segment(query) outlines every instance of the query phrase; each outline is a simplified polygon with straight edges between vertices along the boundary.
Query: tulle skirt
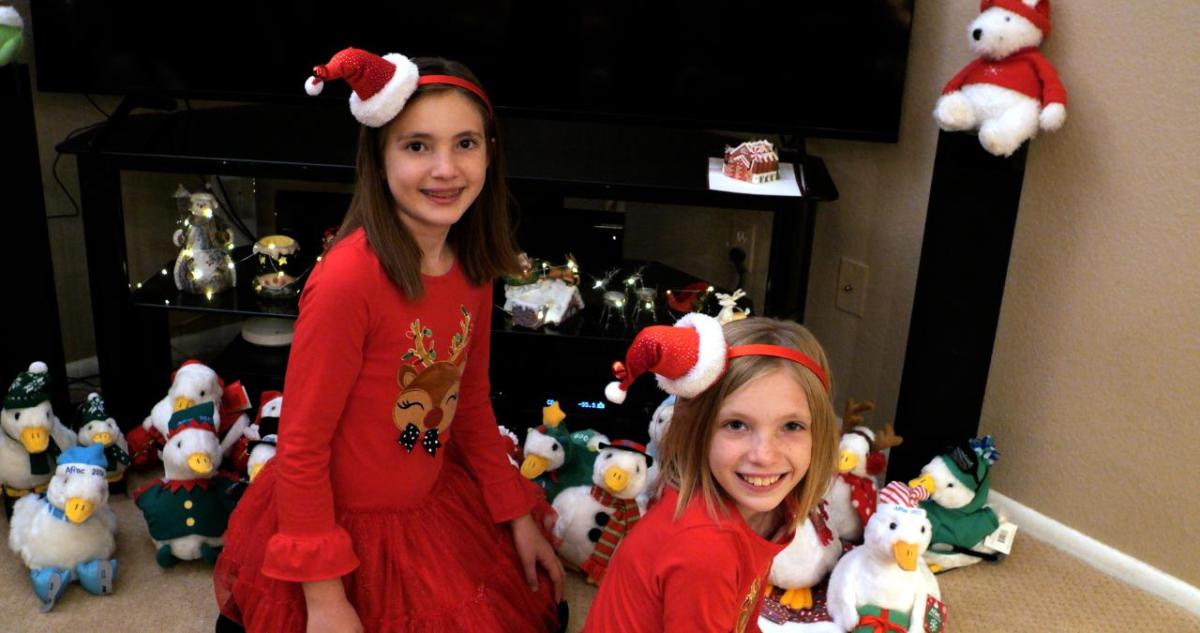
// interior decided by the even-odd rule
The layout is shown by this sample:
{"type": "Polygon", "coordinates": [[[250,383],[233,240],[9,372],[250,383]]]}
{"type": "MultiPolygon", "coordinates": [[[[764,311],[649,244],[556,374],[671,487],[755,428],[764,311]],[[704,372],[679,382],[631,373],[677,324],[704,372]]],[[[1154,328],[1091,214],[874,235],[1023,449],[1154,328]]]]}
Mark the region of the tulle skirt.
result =
{"type": "MultiPolygon", "coordinates": [[[[478,486],[461,466],[447,458],[438,481],[424,504],[397,511],[339,512],[337,522],[349,532],[361,565],[344,579],[346,593],[368,633],[464,631],[477,632],[539,632],[559,629],[551,581],[539,567],[538,592],[529,591],[507,527],[491,522],[478,486]]],[[[304,633],[306,612],[301,584],[265,577],[261,572],[265,545],[277,529],[274,489],[275,471],[268,465],[249,488],[230,519],[225,547],[214,570],[214,586],[221,614],[243,625],[249,633],[304,633]]]]}

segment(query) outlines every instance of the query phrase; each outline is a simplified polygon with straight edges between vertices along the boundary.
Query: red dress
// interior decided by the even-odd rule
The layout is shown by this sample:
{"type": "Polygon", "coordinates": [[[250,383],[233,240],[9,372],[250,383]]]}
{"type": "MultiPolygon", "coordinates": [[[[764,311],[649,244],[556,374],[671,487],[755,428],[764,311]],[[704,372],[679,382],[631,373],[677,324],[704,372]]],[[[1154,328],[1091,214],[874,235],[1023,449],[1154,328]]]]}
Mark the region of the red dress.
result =
{"type": "Polygon", "coordinates": [[[716,520],[707,512],[702,495],[694,495],[678,520],[674,519],[678,490],[667,487],[662,498],[624,539],[613,557],[604,580],[588,614],[583,633],[718,633],[760,631],[757,623],[771,562],[793,536],[789,533],[781,542],[771,542],[755,533],[731,504],[716,520]]]}
{"type": "Polygon", "coordinates": [[[417,631],[545,631],[558,627],[550,580],[543,573],[536,594],[527,588],[506,521],[530,513],[537,503],[537,488],[511,466],[490,405],[488,373],[492,294],[489,286],[472,286],[457,265],[441,277],[424,276],[425,297],[411,302],[393,285],[360,230],[338,243],[314,269],[304,289],[286,378],[277,454],[246,492],[230,520],[225,546],[213,573],[220,612],[254,632],[304,632],[306,611],[300,582],[342,577],[350,600],[368,632],[417,631]]]}

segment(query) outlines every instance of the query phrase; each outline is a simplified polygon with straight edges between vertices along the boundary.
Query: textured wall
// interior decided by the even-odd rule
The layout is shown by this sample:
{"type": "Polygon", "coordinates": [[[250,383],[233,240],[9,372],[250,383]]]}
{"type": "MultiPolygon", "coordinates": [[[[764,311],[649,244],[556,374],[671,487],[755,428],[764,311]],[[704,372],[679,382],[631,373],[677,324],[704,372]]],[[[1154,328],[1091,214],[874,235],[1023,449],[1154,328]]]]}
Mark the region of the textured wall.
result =
{"type": "MultiPolygon", "coordinates": [[[[994,433],[1004,455],[996,470],[996,488],[1020,502],[1192,584],[1200,584],[1200,554],[1193,537],[1200,518],[1200,388],[1200,172],[1199,68],[1200,5],[1192,0],[1165,0],[1153,6],[1110,0],[1053,3],[1055,31],[1043,49],[1064,77],[1071,99],[1066,129],[1035,141],[1031,150],[980,432],[994,433]]],[[[929,113],[942,84],[969,59],[964,32],[978,5],[972,2],[917,2],[900,144],[891,146],[825,141],[811,145],[830,165],[843,198],[820,215],[812,277],[809,324],[830,349],[840,383],[839,397],[875,398],[880,404],[877,424],[894,415],[937,134],[929,113]],[[844,254],[868,263],[872,269],[866,317],[861,319],[832,309],[838,258],[844,254]]]]}
{"type": "Polygon", "coordinates": [[[1196,585],[1200,585],[1200,549],[1194,540],[1200,516],[1200,342],[1200,153],[1200,89],[1195,80],[1200,74],[1200,5],[1193,0],[1175,0],[1146,4],[1106,0],[1054,4],[1056,28],[1048,49],[1067,82],[1071,100],[1066,128],[1032,146],[982,421],[983,430],[997,435],[1005,455],[997,470],[996,488],[1049,516],[1196,585]]]}

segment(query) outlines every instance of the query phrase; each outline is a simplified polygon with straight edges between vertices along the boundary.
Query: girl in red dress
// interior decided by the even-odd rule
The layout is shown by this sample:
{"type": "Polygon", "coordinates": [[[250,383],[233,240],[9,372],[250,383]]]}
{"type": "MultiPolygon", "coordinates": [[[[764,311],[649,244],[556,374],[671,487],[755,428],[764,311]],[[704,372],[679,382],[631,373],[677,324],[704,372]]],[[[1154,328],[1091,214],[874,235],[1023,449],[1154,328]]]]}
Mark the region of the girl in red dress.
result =
{"type": "Polygon", "coordinates": [[[415,59],[346,49],[315,71],[305,87],[314,95],[327,80],[344,79],[353,87],[350,109],[363,125],[360,133],[354,198],[335,243],[315,267],[303,291],[286,378],[277,453],[251,485],[232,516],[213,578],[223,626],[237,624],[252,632],[545,631],[560,627],[556,606],[562,598],[562,568],[533,515],[539,504],[538,489],[511,465],[490,404],[488,373],[493,280],[500,274],[518,271],[518,257],[511,239],[499,140],[490,103],[472,73],[461,64],[439,59],[415,59]]]}
{"type": "Polygon", "coordinates": [[[796,517],[804,517],[819,502],[835,470],[838,433],[830,398],[828,361],[821,347],[806,328],[792,322],[752,317],[722,326],[710,317],[691,313],[673,327],[655,326],[638,333],[624,363],[615,368],[620,381],[609,386],[608,397],[619,402],[625,389],[643,370],[656,372],[660,386],[678,397],[671,423],[661,445],[660,499],[617,548],[584,627],[585,633],[687,632],[692,633],[758,631],[757,621],[771,562],[792,538],[796,517]]]}

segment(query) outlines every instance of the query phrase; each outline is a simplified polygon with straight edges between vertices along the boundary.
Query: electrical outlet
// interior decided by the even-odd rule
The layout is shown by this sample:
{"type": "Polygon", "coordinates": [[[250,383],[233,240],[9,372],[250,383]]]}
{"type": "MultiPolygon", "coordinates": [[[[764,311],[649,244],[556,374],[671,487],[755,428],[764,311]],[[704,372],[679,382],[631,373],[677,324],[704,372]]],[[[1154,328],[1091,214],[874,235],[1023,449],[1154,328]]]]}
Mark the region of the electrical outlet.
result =
{"type": "Polygon", "coordinates": [[[868,279],[868,267],[864,263],[844,257],[840,261],[837,288],[837,295],[835,303],[837,308],[860,317],[864,316],[866,303],[868,279]]]}
{"type": "Polygon", "coordinates": [[[735,213],[731,225],[729,241],[730,248],[741,248],[746,254],[746,264],[747,272],[752,271],[755,258],[756,224],[747,218],[735,213]]]}

